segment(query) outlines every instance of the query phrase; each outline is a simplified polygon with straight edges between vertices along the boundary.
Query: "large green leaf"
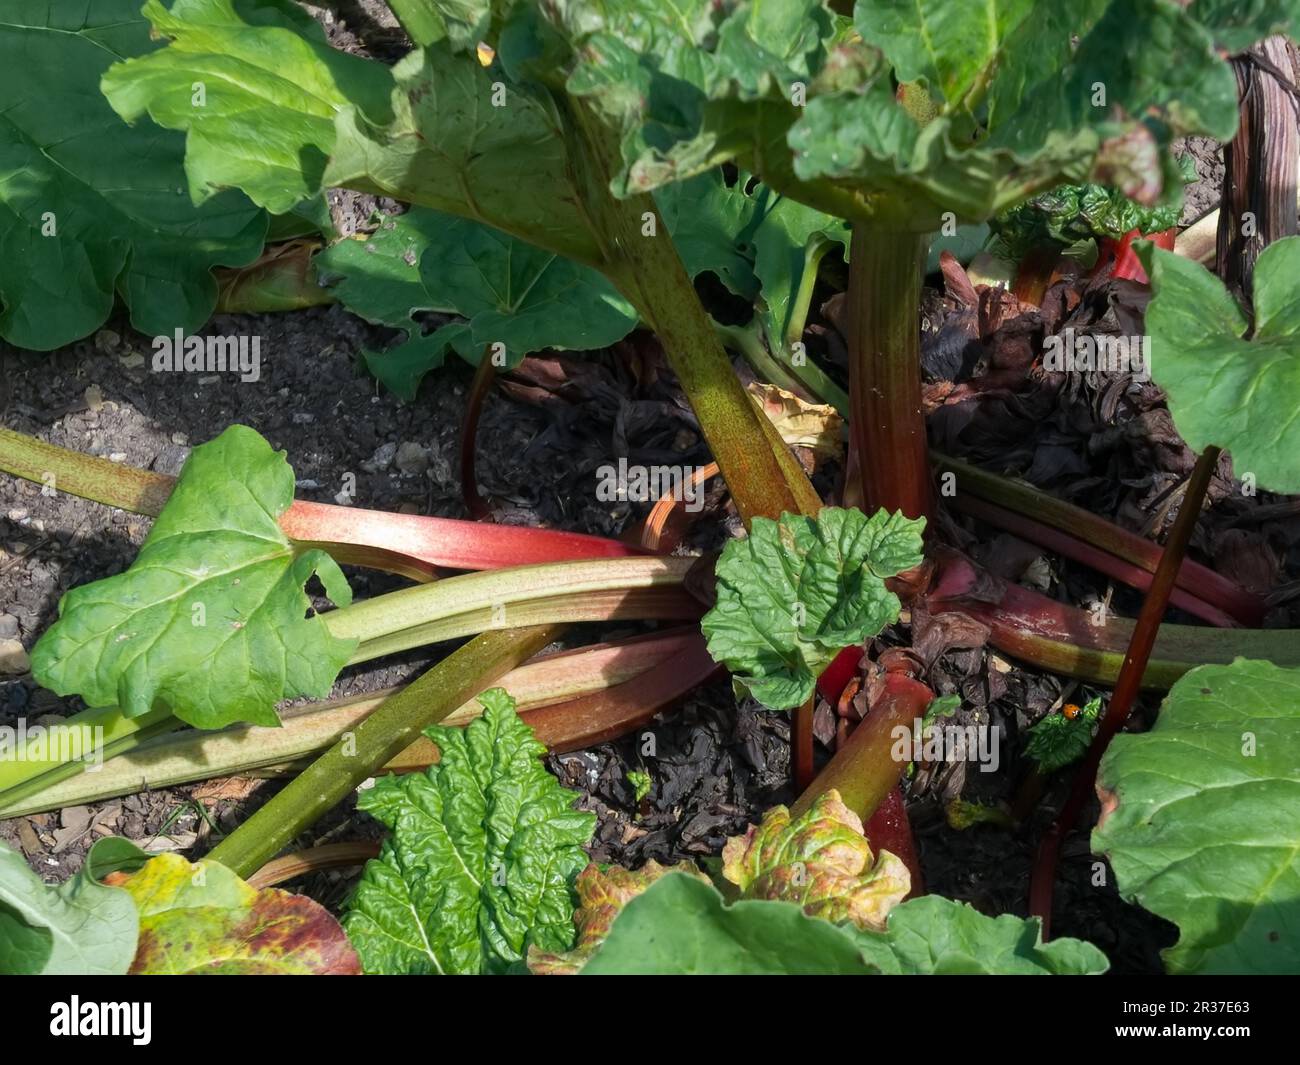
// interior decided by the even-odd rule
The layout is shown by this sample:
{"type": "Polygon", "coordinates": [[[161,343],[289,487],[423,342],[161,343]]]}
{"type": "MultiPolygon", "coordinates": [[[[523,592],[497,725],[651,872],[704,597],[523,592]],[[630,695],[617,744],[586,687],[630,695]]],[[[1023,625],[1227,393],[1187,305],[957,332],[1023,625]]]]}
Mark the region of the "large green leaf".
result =
{"type": "Polygon", "coordinates": [[[124,867],[105,876],[104,883],[120,889],[135,901],[139,914],[139,942],[129,969],[131,975],[359,975],[359,960],[337,920],[323,906],[308,897],[273,888],[255,889],[217,862],[191,863],[177,854],[148,855],[121,840],[115,840],[115,863],[124,867]],[[122,854],[127,848],[136,851],[129,861],[122,854]]]}
{"type": "Polygon", "coordinates": [[[516,365],[529,353],[548,348],[582,350],[600,349],[624,337],[635,325],[638,317],[629,305],[597,271],[525,243],[489,226],[426,208],[414,208],[406,214],[385,221],[368,241],[341,241],[316,257],[321,276],[340,275],[334,292],[349,309],[367,319],[410,331],[409,339],[381,354],[366,353],[368,366],[390,389],[412,400],[424,373],[441,365],[449,348],[476,365],[488,345],[502,343],[509,365],[516,365]],[[417,311],[437,311],[465,316],[467,323],[452,323],[425,336],[411,317],[417,311]]]}
{"type": "Polygon", "coordinates": [[[1180,941],[1163,955],[1171,972],[1252,973],[1300,973],[1300,670],[1278,668],[1269,662],[1238,660],[1229,666],[1209,665],[1190,671],[1171,689],[1151,732],[1115,736],[1100,765],[1099,790],[1108,795],[1107,811],[1092,837],[1093,850],[1108,856],[1123,895],[1180,926],[1180,941]]]}
{"type": "Polygon", "coordinates": [[[1095,177],[1151,201],[1171,178],[1172,166],[1163,148],[1180,133],[1204,132],[1223,140],[1236,126],[1236,80],[1213,46],[1226,33],[1255,40],[1278,21],[1255,12],[1219,10],[1207,28],[1171,0],[920,0],[859,0],[853,18],[861,38],[852,40],[823,5],[802,0],[689,4],[681,20],[651,20],[637,0],[607,0],[601,5],[547,5],[576,54],[567,88],[592,98],[608,122],[621,131],[624,168],[612,185],[620,193],[685,179],[730,157],[756,171],[769,185],[804,202],[851,218],[896,228],[939,229],[943,211],[978,221],[1050,185],[1095,177]],[[914,93],[896,93],[895,83],[928,84],[935,106],[919,108],[914,93]]]}
{"type": "Polygon", "coordinates": [[[93,332],[110,314],[116,293],[124,297],[135,328],[152,335],[199,328],[211,314],[218,298],[213,266],[241,266],[258,257],[267,228],[267,216],[238,192],[226,191],[198,208],[191,201],[183,172],[184,139],[145,123],[129,129],[118,120],[99,92],[100,75],[115,61],[156,51],[137,0],[104,0],[94,4],[0,1],[0,256],[0,336],[18,346],[49,350],[93,332]]]}
{"type": "Polygon", "coordinates": [[[1295,283],[1300,274],[1300,238],[1292,237],[1272,243],[1258,258],[1253,279],[1254,325],[1221,282],[1201,265],[1149,246],[1139,250],[1155,292],[1145,314],[1146,331],[1151,337],[1151,375],[1167,394],[1170,411],[1180,435],[1198,452],[1211,444],[1230,450],[1238,477],[1252,476],[1259,486],[1283,493],[1300,493],[1300,419],[1295,398],[1300,395],[1300,300],[1295,283]]]}
{"type": "Polygon", "coordinates": [[[807,916],[797,903],[746,899],[727,907],[718,890],[689,876],[672,874],[661,877],[623,907],[603,944],[582,970],[583,975],[754,975],[915,973],[1084,974],[1104,972],[1108,965],[1103,954],[1090,944],[1066,938],[1043,945],[1038,923],[1006,915],[992,919],[966,905],[930,895],[893,908],[885,933],[868,932],[807,916]]]}
{"type": "Polygon", "coordinates": [[[127,973],[137,946],[137,910],[128,892],[99,884],[81,873],[57,887],[46,886],[17,852],[0,842],[0,975],[121,975],[127,973]]]}
{"type": "Polygon", "coordinates": [[[171,41],[167,47],[111,67],[103,77],[102,88],[113,108],[130,123],[147,114],[160,126],[186,132],[185,170],[196,202],[230,186],[241,188],[257,203],[279,214],[320,192],[325,165],[334,144],[335,115],[352,105],[385,110],[393,80],[385,66],[331,49],[320,26],[291,4],[229,0],[175,0],[170,9],[159,0],[147,0],[142,11],[157,33],[171,41]],[[194,105],[195,84],[203,85],[204,105],[194,105]]]}
{"type": "Polygon", "coordinates": [[[882,50],[901,82],[926,81],[935,95],[951,105],[959,105],[978,81],[987,82],[1011,35],[1033,9],[1035,0],[986,0],[980,3],[953,3],[948,0],[864,0],[855,6],[855,23],[865,40],[882,50]]]}
{"type": "Polygon", "coordinates": [[[358,805],[392,830],[378,858],[368,863],[343,922],[368,974],[470,974],[502,972],[521,961],[530,944],[543,952],[563,952],[573,945],[573,881],[588,861],[582,849],[595,828],[595,815],[572,809],[576,795],[560,787],[539,761],[545,750],[515,713],[513,700],[500,688],[480,694],[485,713],[465,728],[431,727],[425,732],[439,747],[441,760],[423,773],[384,777],[361,795],[358,805]]]}
{"type": "Polygon", "coordinates": [[[891,910],[885,934],[858,933],[857,941],[865,959],[887,974],[1087,975],[1104,973],[1109,966],[1105,955],[1093,945],[1077,939],[1059,938],[1044,944],[1038,919],[1023,919],[1006,913],[992,919],[968,905],[933,895],[914,899],[891,910]]]}
{"type": "Polygon", "coordinates": [[[339,115],[337,142],[325,176],[325,182],[380,193],[484,222],[538,245],[590,264],[603,258],[591,237],[583,210],[581,186],[570,159],[559,112],[547,93],[534,85],[510,82],[499,66],[490,71],[444,42],[411,54],[394,67],[391,101],[382,109],[360,103],[339,115]]]}
{"type": "Polygon", "coordinates": [[[859,511],[825,507],[816,518],[784,514],[779,523],[761,518],[754,519],[748,537],[728,542],[716,566],[717,602],[701,621],[711,655],[741,677],[756,699],[774,709],[794,708],[811,697],[818,674],[842,648],[863,642],[897,619],[901,607],[896,596],[885,587],[885,579],[921,563],[923,521],[881,511],[869,518],[859,511]]]}
{"type": "Polygon", "coordinates": [[[277,518],[293,502],[294,474],[284,457],[251,428],[235,425],[191,453],[170,496],[133,564],[126,572],[73,589],[60,600],[60,618],[41,638],[32,653],[32,671],[41,684],[63,695],[80,694],[91,707],[118,705],[127,716],[143,715],[156,704],[166,705],[179,718],[198,727],[214,728],[240,721],[276,726],[275,703],[288,697],[325,695],[356,643],[331,636],[320,616],[311,616],[303,585],[315,573],[333,602],[347,606],[352,594],[337,564],[323,550],[298,550],[281,531],[277,518]]]}

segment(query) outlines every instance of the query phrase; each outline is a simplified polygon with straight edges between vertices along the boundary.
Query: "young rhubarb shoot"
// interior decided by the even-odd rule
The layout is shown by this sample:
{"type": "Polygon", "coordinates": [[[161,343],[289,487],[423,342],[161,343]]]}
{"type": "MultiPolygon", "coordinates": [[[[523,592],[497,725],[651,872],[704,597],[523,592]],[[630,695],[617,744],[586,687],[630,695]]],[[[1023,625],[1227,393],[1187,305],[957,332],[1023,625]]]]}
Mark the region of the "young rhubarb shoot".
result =
{"type": "Polygon", "coordinates": [[[503,973],[522,960],[530,945],[548,953],[568,950],[573,944],[571,885],[588,860],[582,848],[595,830],[596,815],[572,809],[577,795],[562,788],[540,763],[545,750],[514,711],[514,702],[502,688],[482,693],[485,714],[463,729],[427,727],[426,735],[438,745],[442,759],[423,773],[384,777],[361,795],[358,805],[391,829],[378,859],[368,862],[343,922],[368,974],[458,974],[503,973]]]}

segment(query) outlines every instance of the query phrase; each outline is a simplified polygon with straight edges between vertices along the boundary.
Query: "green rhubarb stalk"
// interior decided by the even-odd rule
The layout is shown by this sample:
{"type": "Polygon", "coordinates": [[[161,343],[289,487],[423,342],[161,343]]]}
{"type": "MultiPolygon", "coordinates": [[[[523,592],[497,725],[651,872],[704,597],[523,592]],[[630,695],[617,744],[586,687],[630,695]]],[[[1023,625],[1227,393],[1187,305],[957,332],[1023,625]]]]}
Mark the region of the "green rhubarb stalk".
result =
{"type": "MultiPolygon", "coordinates": [[[[241,725],[215,731],[176,728],[179,722],[158,710],[152,713],[154,724],[105,745],[102,765],[88,773],[80,762],[67,763],[12,791],[0,807],[0,817],[7,818],[99,801],[147,789],[151,790],[220,777],[243,775],[271,775],[301,768],[300,761],[325,749],[400,689],[392,688],[283,710],[281,727],[241,725]]],[[[660,663],[680,656],[700,637],[695,629],[682,629],[545,655],[512,670],[498,682],[511,693],[521,714],[564,704],[638,678],[660,663]]],[[[421,739],[385,765],[397,772],[415,762],[429,763],[422,752],[428,741],[421,739]]],[[[483,712],[476,695],[446,717],[442,724],[462,726],[483,712]]],[[[90,711],[101,716],[112,711],[90,711]]]]}
{"type": "MultiPolygon", "coordinates": [[[[646,620],[681,620],[698,616],[700,604],[680,587],[695,559],[642,556],[474,572],[372,598],[320,615],[333,636],[360,641],[346,664],[354,665],[418,646],[461,638],[490,629],[623,618],[646,620]]],[[[47,749],[42,757],[34,739],[20,757],[0,760],[0,809],[80,771],[81,762],[66,763],[57,749],[47,749]]],[[[65,727],[102,728],[102,743],[115,754],[137,745],[146,729],[151,734],[180,726],[165,708],[155,708],[143,715],[129,718],[112,706],[85,710],[65,722],[65,727]],[[117,745],[133,735],[136,739],[127,746],[117,745]]]]}
{"type": "Polygon", "coordinates": [[[735,503],[746,523],[757,515],[777,520],[783,512],[816,515],[822,504],[806,475],[767,418],[756,408],[734,371],[650,195],[643,194],[619,200],[610,192],[611,182],[622,166],[616,139],[584,99],[568,99],[574,126],[583,142],[583,160],[587,166],[585,208],[593,218],[593,230],[604,239],[605,272],[658,337],[698,420],[735,503]],[[653,235],[648,235],[647,218],[653,220],[653,235]]]}
{"type": "Polygon", "coordinates": [[[485,633],[474,638],[385,702],[354,729],[340,739],[226,839],[209,856],[242,877],[249,877],[291,843],[296,837],[410,744],[425,728],[441,720],[555,639],[564,627],[549,625],[485,633]]]}
{"type": "Polygon", "coordinates": [[[906,517],[933,519],[934,504],[921,395],[919,309],[928,238],[914,233],[892,232],[854,225],[849,274],[850,431],[866,512],[901,510],[906,517]]]}
{"type": "Polygon", "coordinates": [[[156,516],[172,492],[175,482],[173,478],[66,449],[11,430],[0,428],[0,470],[44,486],[43,490],[66,493],[138,514],[156,516]]]}

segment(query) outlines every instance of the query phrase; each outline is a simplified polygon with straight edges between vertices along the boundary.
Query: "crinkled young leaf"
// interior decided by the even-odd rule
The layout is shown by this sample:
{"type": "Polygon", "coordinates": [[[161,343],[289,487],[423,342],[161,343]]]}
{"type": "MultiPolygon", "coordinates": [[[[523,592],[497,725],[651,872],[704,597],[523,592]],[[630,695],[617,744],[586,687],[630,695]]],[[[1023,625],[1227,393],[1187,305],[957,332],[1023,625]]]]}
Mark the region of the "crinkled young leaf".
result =
{"type": "Polygon", "coordinates": [[[204,861],[192,864],[176,853],[149,856],[140,851],[132,872],[115,871],[104,877],[104,883],[123,890],[135,902],[139,912],[139,943],[129,970],[131,975],[360,975],[359,959],[337,920],[323,906],[308,897],[273,888],[255,889],[219,863],[204,861]]]}
{"type": "Polygon", "coordinates": [[[577,928],[577,939],[573,949],[562,953],[548,953],[534,947],[529,950],[527,963],[530,972],[540,975],[573,975],[578,973],[603,942],[615,919],[629,901],[643,892],[648,886],[669,873],[679,873],[709,883],[708,878],[689,860],[666,867],[651,858],[640,870],[632,871],[617,865],[605,869],[595,863],[589,864],[578,877],[575,883],[579,904],[575,917],[577,928]]]}
{"type": "Polygon", "coordinates": [[[1074,718],[1069,718],[1063,713],[1050,713],[1029,729],[1025,754],[1036,761],[1040,773],[1051,774],[1083,757],[1091,745],[1101,708],[1101,700],[1098,696],[1082,706],[1074,718]]]}
{"type": "Polygon", "coordinates": [[[367,365],[388,387],[408,400],[414,398],[423,374],[441,365],[449,347],[475,365],[490,344],[503,343],[508,365],[516,365],[529,353],[544,349],[590,350],[602,348],[622,338],[636,325],[637,317],[629,303],[597,271],[525,243],[489,226],[426,208],[417,208],[384,222],[368,241],[340,241],[316,257],[322,275],[340,275],[333,291],[349,309],[367,319],[410,331],[409,339],[382,353],[366,353],[367,365]],[[422,336],[412,314],[421,311],[437,311],[467,317],[422,336]]]}
{"type": "Polygon", "coordinates": [[[316,574],[333,602],[344,607],[351,601],[351,592],[335,561],[322,550],[298,550],[279,528],[278,518],[293,502],[294,474],[286,459],[251,428],[234,424],[215,439],[193,450],[138,556],[127,572],[72,589],[59,602],[59,619],[42,637],[32,652],[32,672],[41,684],[62,695],[79,694],[91,707],[119,706],[128,717],[139,716],[161,703],[182,720],[201,728],[218,728],[238,721],[278,725],[275,704],[286,697],[325,695],[357,642],[332,636],[319,616],[306,617],[310,604],[302,586],[316,574]]]}
{"type": "Polygon", "coordinates": [[[873,856],[859,817],[843,803],[834,788],[818,798],[807,812],[792,822],[788,808],[780,804],[765,812],[760,825],[751,825],[745,835],[730,837],[723,850],[723,876],[739,888],[743,897],[797,902],[808,915],[839,923],[848,921],[860,928],[883,929],[887,915],[906,896],[910,888],[910,874],[900,859],[886,851],[873,856]]]}
{"type": "Polygon", "coordinates": [[[737,675],[759,701],[773,709],[790,709],[810,698],[817,677],[838,651],[876,634],[899,617],[900,601],[885,586],[884,580],[921,563],[923,519],[913,520],[881,510],[869,518],[857,510],[824,508],[816,519],[784,513],[779,523],[755,518],[748,537],[728,542],[716,566],[717,601],[701,622],[711,656],[737,675]]]}
{"type": "Polygon", "coordinates": [[[807,84],[840,24],[818,0],[777,0],[763,5],[711,0],[691,0],[677,6],[675,19],[664,19],[661,7],[646,0],[606,0],[595,5],[584,1],[547,4],[546,14],[571,45],[578,58],[565,86],[571,94],[588,98],[609,125],[620,131],[625,172],[616,176],[612,188],[620,195],[649,190],[699,174],[751,146],[759,133],[747,105],[774,105],[784,116],[782,130],[795,117],[790,98],[796,83],[807,84]]]}
{"type": "Polygon", "coordinates": [[[1094,946],[1077,940],[1061,939],[1042,944],[1038,924],[1008,915],[989,919],[966,905],[928,895],[894,907],[884,933],[869,932],[807,916],[796,903],[745,899],[728,907],[715,887],[686,876],[668,874],[626,904],[593,958],[583,967],[582,975],[648,974],[653,975],[750,975],[931,973],[1083,974],[1105,972],[1107,960],[1094,946]]]}
{"type": "Polygon", "coordinates": [[[321,192],[325,165],[335,144],[335,116],[351,105],[386,110],[393,80],[386,66],[330,48],[322,28],[294,4],[270,0],[236,4],[236,0],[176,0],[169,8],[159,0],[147,0],[142,13],[169,46],[111,67],[103,77],[103,93],[120,116],[133,123],[146,114],[161,127],[186,132],[185,171],[196,203],[232,185],[243,190],[253,201],[278,214],[321,192]],[[195,106],[195,83],[203,86],[203,104],[195,106]]]}
{"type": "Polygon", "coordinates": [[[1065,247],[1082,240],[1103,237],[1118,239],[1135,229],[1144,234],[1157,233],[1178,225],[1182,206],[1181,197],[1149,208],[1137,203],[1115,189],[1091,185],[1062,185],[1021,204],[994,220],[990,226],[999,237],[1001,257],[1018,262],[1036,247],[1058,245],[1065,247]]]}
{"type": "Polygon", "coordinates": [[[267,228],[267,216],[238,192],[226,192],[198,208],[190,201],[183,173],[184,139],[145,123],[130,129],[121,123],[99,92],[99,77],[116,60],[156,53],[138,0],[103,0],[94,4],[44,4],[7,0],[0,4],[0,262],[0,337],[20,347],[49,350],[91,333],[106,320],[119,293],[130,309],[132,324],[145,334],[198,329],[216,306],[215,266],[241,266],[258,257],[267,228]]]}
{"type": "Polygon", "coordinates": [[[529,945],[547,954],[567,951],[574,941],[572,884],[588,860],[582,848],[594,831],[595,815],[573,809],[575,794],[562,788],[540,763],[545,750],[514,711],[514,702],[502,688],[480,694],[485,713],[465,728],[431,727],[425,731],[441,751],[441,760],[423,773],[384,777],[361,795],[358,805],[392,830],[378,858],[368,863],[343,922],[368,974],[470,974],[503,972],[522,960],[529,945]]]}
{"type": "Polygon", "coordinates": [[[1212,444],[1230,450],[1237,476],[1252,475],[1260,487],[1283,493],[1300,493],[1300,424],[1295,397],[1300,396],[1300,297],[1294,284],[1300,273],[1300,237],[1291,237],[1271,243],[1258,258],[1253,279],[1254,326],[1222,283],[1201,265],[1149,246],[1138,249],[1155,293],[1146,311],[1145,328],[1151,339],[1151,372],[1157,384],[1167,393],[1170,412],[1180,434],[1196,452],[1212,444]]]}
{"type": "Polygon", "coordinates": [[[1116,736],[1103,757],[1097,782],[1107,810],[1092,837],[1093,851],[1108,855],[1122,895],[1180,926],[1179,943],[1163,953],[1168,970],[1179,973],[1296,973],[1300,966],[1300,672],[1264,662],[1239,659],[1230,666],[1206,665],[1187,673],[1170,691],[1151,732],[1116,736]]]}
{"type": "Polygon", "coordinates": [[[137,921],[136,905],[125,891],[100,885],[81,872],[57,887],[44,884],[18,853],[0,841],[0,975],[125,975],[137,950],[137,921]]]}

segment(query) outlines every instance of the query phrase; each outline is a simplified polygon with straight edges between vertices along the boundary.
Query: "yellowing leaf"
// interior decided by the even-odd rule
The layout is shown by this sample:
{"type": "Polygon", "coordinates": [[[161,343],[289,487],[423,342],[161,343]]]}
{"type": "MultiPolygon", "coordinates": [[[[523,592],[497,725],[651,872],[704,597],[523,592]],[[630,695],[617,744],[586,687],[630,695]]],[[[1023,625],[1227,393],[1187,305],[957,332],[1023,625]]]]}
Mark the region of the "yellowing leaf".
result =
{"type": "Polygon", "coordinates": [[[750,827],[745,835],[729,838],[723,852],[723,875],[740,889],[745,898],[798,902],[807,914],[837,923],[850,921],[859,928],[883,930],[889,911],[904,899],[910,888],[910,876],[902,860],[884,850],[874,857],[857,814],[844,805],[837,791],[832,789],[818,799],[809,811],[793,821],[785,805],[768,809],[759,825],[750,827]]]}
{"type": "Polygon", "coordinates": [[[360,963],[337,920],[314,900],[277,889],[255,890],[221,864],[206,861],[192,864],[177,854],[163,854],[149,860],[134,873],[116,872],[106,875],[103,883],[125,889],[136,902],[140,917],[139,944],[129,972],[133,975],[236,974],[360,975],[360,963]]]}

